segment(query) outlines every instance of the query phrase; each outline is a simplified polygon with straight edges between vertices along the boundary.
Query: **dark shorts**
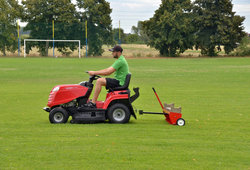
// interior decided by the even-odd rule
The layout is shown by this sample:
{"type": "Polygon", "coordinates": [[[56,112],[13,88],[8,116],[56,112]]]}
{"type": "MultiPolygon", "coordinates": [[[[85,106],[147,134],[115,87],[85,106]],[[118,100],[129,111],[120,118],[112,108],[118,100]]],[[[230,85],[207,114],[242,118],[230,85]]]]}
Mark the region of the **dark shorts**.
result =
{"type": "Polygon", "coordinates": [[[120,87],[120,83],[119,85],[120,82],[118,80],[111,78],[106,78],[106,88],[107,90],[111,88],[111,89],[116,87],[120,87]]]}

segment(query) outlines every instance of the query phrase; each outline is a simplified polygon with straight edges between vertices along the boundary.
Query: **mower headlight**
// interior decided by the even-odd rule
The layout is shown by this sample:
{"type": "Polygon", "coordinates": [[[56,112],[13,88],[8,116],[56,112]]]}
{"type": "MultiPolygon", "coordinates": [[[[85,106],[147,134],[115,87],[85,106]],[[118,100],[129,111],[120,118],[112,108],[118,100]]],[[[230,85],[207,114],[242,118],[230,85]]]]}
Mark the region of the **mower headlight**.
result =
{"type": "Polygon", "coordinates": [[[54,92],[55,92],[59,90],[61,88],[57,86],[58,87],[56,87],[51,91],[54,92]]]}

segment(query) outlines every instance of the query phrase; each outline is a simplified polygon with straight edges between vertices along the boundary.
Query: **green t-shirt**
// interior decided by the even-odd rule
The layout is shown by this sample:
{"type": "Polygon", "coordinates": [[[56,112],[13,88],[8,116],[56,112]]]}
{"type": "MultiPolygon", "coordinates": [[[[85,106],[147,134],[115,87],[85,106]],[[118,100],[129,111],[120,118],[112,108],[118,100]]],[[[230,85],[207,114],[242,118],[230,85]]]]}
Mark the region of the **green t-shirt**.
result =
{"type": "Polygon", "coordinates": [[[116,70],[114,74],[115,78],[116,79],[120,81],[120,84],[121,86],[125,84],[124,83],[126,78],[126,76],[129,72],[129,67],[127,62],[125,58],[123,58],[125,57],[121,55],[114,63],[111,67],[112,67],[116,70]]]}

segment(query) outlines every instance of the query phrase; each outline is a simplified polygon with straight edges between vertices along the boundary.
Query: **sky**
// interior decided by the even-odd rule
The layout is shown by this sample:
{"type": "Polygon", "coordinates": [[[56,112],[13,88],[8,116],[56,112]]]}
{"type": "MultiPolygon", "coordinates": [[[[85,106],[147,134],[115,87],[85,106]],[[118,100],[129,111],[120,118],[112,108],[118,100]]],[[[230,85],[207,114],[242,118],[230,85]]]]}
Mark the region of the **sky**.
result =
{"type": "MultiPolygon", "coordinates": [[[[122,30],[123,28],[125,33],[131,33],[131,30],[132,26],[137,26],[138,21],[142,21],[147,20],[152,17],[153,17],[154,13],[154,11],[158,9],[161,3],[161,0],[105,0],[110,3],[110,7],[112,8],[112,12],[111,15],[113,28],[119,28],[119,20],[122,30]]],[[[236,15],[245,16],[245,20],[243,24],[246,32],[250,33],[250,0],[232,0],[233,6],[233,11],[236,12],[236,15]]],[[[72,0],[73,4],[76,0],[72,0]]],[[[23,22],[22,26],[25,25],[23,22]]]]}

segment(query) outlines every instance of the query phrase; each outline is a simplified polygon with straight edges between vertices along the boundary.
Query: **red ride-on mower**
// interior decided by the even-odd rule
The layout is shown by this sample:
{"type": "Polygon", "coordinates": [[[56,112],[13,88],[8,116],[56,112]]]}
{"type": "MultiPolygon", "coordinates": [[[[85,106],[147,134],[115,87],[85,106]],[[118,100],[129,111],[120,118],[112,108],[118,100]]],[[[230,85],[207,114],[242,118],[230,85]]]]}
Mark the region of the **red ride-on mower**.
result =
{"type": "Polygon", "coordinates": [[[92,123],[103,122],[108,119],[110,123],[125,123],[129,122],[131,114],[136,120],[136,116],[133,109],[131,103],[136,100],[139,96],[139,88],[135,88],[133,89],[135,93],[134,95],[130,97],[130,90],[128,89],[131,77],[131,74],[127,74],[124,85],[113,89],[109,89],[105,101],[98,101],[96,104],[97,108],[91,108],[83,106],[89,101],[89,98],[93,89],[93,81],[101,77],[97,75],[89,76],[89,81],[84,81],[79,84],[65,85],[59,85],[54,87],[50,93],[48,101],[47,107],[43,108],[45,111],[49,112],[49,119],[51,123],[67,123],[69,116],[73,116],[72,117],[71,123],[92,123]]]}

